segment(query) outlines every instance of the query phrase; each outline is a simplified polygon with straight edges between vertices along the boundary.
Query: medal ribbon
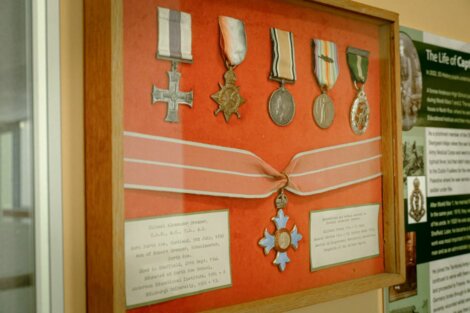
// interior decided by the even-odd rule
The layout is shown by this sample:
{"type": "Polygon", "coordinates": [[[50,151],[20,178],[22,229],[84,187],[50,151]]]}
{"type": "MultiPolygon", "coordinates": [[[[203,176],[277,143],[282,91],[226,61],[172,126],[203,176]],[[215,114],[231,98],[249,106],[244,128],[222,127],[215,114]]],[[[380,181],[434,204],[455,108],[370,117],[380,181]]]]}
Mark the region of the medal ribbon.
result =
{"type": "Polygon", "coordinates": [[[347,62],[354,82],[365,83],[367,79],[369,59],[369,51],[364,50],[352,47],[347,47],[347,62]]]}
{"type": "Polygon", "coordinates": [[[295,155],[283,173],[275,169],[250,151],[189,141],[130,132],[124,132],[124,188],[134,189],[241,198],[266,198],[283,188],[297,195],[307,196],[321,193],[374,179],[381,176],[381,141],[380,137],[307,151],[295,155]]]}
{"type": "Polygon", "coordinates": [[[220,41],[220,45],[223,52],[224,57],[229,66],[234,66],[241,64],[245,58],[247,50],[247,42],[244,23],[237,19],[231,17],[223,16],[219,16],[219,25],[221,33],[220,41]]]}
{"type": "Polygon", "coordinates": [[[271,78],[290,81],[292,82],[296,80],[295,52],[294,47],[294,42],[293,33],[273,28],[272,27],[270,31],[273,50],[273,60],[271,72],[271,78]]]}
{"type": "Polygon", "coordinates": [[[158,9],[158,27],[159,31],[158,46],[158,51],[157,58],[176,60],[182,62],[191,63],[193,58],[192,55],[192,40],[191,15],[187,13],[160,7],[158,9]]]}
{"type": "Polygon", "coordinates": [[[339,69],[337,51],[336,44],[332,42],[323,40],[313,39],[312,43],[313,47],[314,55],[314,72],[320,87],[330,89],[334,86],[339,74],[339,69]]]}

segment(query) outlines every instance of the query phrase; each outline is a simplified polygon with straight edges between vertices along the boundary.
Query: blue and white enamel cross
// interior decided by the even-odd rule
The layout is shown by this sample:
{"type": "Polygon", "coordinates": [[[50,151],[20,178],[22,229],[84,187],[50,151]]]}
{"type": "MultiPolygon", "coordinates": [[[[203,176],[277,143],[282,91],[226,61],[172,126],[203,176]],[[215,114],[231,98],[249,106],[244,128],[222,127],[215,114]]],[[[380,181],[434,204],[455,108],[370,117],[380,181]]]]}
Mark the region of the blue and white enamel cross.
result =
{"type": "Polygon", "coordinates": [[[294,249],[298,249],[298,242],[302,239],[302,235],[298,232],[295,224],[291,232],[286,228],[289,217],[285,215],[283,210],[287,205],[287,198],[282,189],[276,200],[277,215],[271,219],[276,226],[276,230],[274,234],[270,234],[267,229],[265,229],[263,238],[257,243],[264,248],[264,254],[267,255],[273,248],[276,252],[276,256],[272,264],[276,264],[281,272],[285,270],[287,264],[290,260],[287,254],[287,250],[292,246],[294,249]]]}

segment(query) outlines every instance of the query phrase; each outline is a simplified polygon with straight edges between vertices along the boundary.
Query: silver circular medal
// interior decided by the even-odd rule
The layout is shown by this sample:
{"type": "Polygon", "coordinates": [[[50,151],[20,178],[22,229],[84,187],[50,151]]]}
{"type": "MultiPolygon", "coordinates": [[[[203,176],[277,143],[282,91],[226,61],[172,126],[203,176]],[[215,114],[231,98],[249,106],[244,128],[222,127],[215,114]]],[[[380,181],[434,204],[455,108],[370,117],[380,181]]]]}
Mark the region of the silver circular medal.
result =
{"type": "Polygon", "coordinates": [[[363,90],[361,89],[358,94],[352,105],[350,115],[350,121],[351,127],[354,133],[358,135],[364,134],[367,129],[369,121],[369,106],[367,98],[363,90]]]}
{"type": "Polygon", "coordinates": [[[323,93],[315,99],[313,109],[314,120],[319,127],[324,129],[329,127],[332,123],[334,118],[335,112],[333,103],[330,97],[325,93],[323,93]]]}
{"type": "Polygon", "coordinates": [[[270,116],[274,123],[279,126],[286,126],[292,121],[295,114],[295,105],[294,100],[292,96],[289,91],[282,86],[271,94],[268,107],[270,116]]]}

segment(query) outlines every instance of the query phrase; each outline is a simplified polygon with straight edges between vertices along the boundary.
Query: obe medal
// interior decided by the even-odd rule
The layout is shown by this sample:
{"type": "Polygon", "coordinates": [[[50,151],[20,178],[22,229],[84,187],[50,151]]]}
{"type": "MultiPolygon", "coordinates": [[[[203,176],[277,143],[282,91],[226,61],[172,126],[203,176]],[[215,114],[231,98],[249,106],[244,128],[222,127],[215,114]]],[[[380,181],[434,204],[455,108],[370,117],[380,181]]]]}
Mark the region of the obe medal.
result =
{"type": "Polygon", "coordinates": [[[235,67],[242,63],[245,58],[247,50],[246,35],[244,23],[240,20],[225,16],[219,16],[219,26],[221,35],[220,42],[221,47],[226,66],[228,70],[224,75],[225,85],[219,84],[220,90],[212,95],[210,96],[218,105],[218,107],[214,113],[216,115],[222,111],[225,119],[228,124],[231,115],[235,114],[240,120],[241,116],[238,110],[241,105],[246,101],[240,94],[239,91],[240,87],[235,85],[236,80],[236,76],[234,71],[235,67]]]}
{"type": "Polygon", "coordinates": [[[270,31],[273,50],[273,59],[270,76],[270,79],[281,82],[281,86],[271,94],[268,105],[268,111],[271,118],[274,123],[279,126],[286,126],[292,121],[295,114],[295,103],[292,95],[285,87],[285,83],[294,83],[296,79],[295,64],[295,54],[293,37],[293,33],[281,30],[272,27],[270,31]]]}
{"type": "Polygon", "coordinates": [[[339,74],[338,58],[336,44],[332,42],[318,39],[313,39],[312,42],[313,53],[314,73],[317,81],[322,91],[321,95],[314,100],[313,111],[314,120],[319,127],[323,129],[330,127],[334,119],[335,111],[333,102],[327,93],[335,84],[339,74]]]}
{"type": "Polygon", "coordinates": [[[177,70],[177,66],[178,62],[192,63],[192,54],[191,39],[192,35],[191,24],[191,15],[187,13],[159,7],[158,12],[159,34],[157,58],[172,61],[171,71],[167,72],[169,80],[169,89],[163,89],[157,88],[154,84],[152,87],[152,104],[159,102],[167,102],[167,113],[165,119],[166,122],[175,123],[179,122],[178,108],[181,103],[192,108],[193,104],[193,91],[183,92],[179,90],[179,86],[181,75],[177,70]]]}
{"type": "Polygon", "coordinates": [[[350,122],[351,128],[355,134],[360,135],[364,134],[368,127],[370,110],[367,98],[364,89],[364,85],[367,79],[368,70],[369,52],[358,48],[348,47],[347,50],[347,61],[351,74],[354,85],[357,91],[357,95],[352,104],[350,114],[350,122]]]}
{"type": "Polygon", "coordinates": [[[269,254],[271,250],[275,250],[276,254],[273,264],[278,266],[279,271],[283,272],[286,268],[286,265],[291,261],[287,253],[290,247],[296,250],[299,242],[302,238],[302,236],[298,231],[296,225],[294,225],[291,231],[287,228],[287,224],[289,217],[285,215],[284,210],[287,205],[287,197],[282,188],[275,201],[275,205],[278,211],[276,216],[272,218],[276,228],[272,235],[266,228],[264,231],[264,237],[257,242],[263,249],[265,255],[269,254]]]}

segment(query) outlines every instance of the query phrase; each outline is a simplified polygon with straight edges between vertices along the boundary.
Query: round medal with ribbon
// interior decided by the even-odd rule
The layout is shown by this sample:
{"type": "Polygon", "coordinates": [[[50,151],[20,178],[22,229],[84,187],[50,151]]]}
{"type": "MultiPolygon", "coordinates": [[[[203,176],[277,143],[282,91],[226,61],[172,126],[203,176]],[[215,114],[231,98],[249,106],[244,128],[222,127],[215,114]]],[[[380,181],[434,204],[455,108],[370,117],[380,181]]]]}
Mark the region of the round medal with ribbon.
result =
{"type": "Polygon", "coordinates": [[[352,104],[350,114],[350,122],[353,132],[358,135],[364,134],[368,127],[370,110],[367,98],[364,89],[364,85],[367,79],[369,58],[369,52],[367,51],[352,47],[347,47],[347,61],[351,74],[354,85],[357,91],[357,95],[352,104]]]}
{"type": "Polygon", "coordinates": [[[312,43],[313,55],[314,73],[322,93],[314,100],[313,111],[314,120],[320,128],[326,128],[330,127],[334,119],[335,111],[333,102],[327,93],[335,84],[339,74],[339,69],[336,44],[332,42],[318,39],[313,39],[312,43]]]}
{"type": "Polygon", "coordinates": [[[269,78],[280,82],[281,86],[271,94],[268,107],[270,117],[277,126],[286,126],[292,121],[295,114],[295,103],[292,95],[285,87],[285,83],[294,83],[296,79],[295,58],[294,42],[293,33],[281,30],[275,28],[271,28],[271,40],[273,48],[273,59],[271,71],[269,78]]]}

